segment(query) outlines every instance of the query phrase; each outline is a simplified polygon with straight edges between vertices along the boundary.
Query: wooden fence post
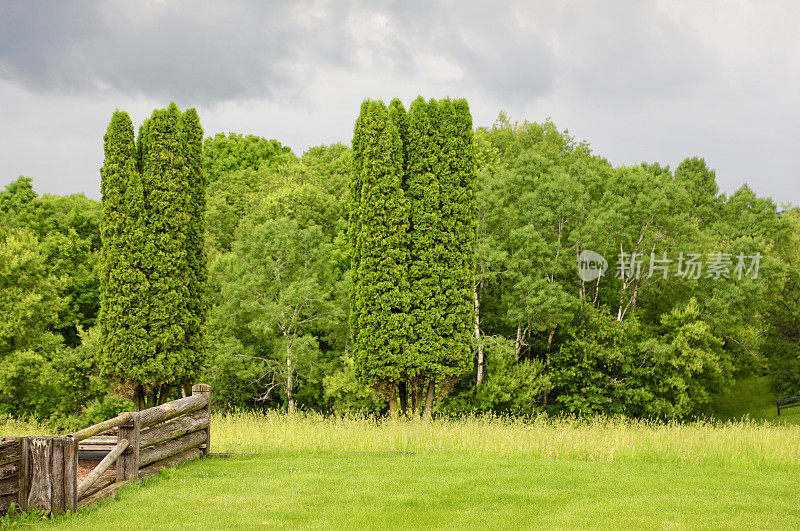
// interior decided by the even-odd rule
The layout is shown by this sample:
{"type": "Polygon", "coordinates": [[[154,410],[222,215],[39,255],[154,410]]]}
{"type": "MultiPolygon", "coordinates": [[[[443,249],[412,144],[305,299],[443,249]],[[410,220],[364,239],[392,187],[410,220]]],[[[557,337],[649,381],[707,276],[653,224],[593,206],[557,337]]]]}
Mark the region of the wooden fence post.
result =
{"type": "Polygon", "coordinates": [[[211,387],[207,384],[195,384],[192,388],[192,395],[202,394],[209,400],[205,408],[209,415],[209,425],[206,429],[206,437],[205,446],[203,449],[203,455],[207,455],[210,453],[211,445],[211,426],[210,422],[211,404],[211,387]]]}
{"type": "Polygon", "coordinates": [[[20,440],[20,453],[21,457],[19,475],[19,487],[18,502],[20,509],[24,512],[28,512],[28,498],[30,490],[30,483],[31,469],[29,459],[29,437],[22,437],[20,440]]]}
{"type": "Polygon", "coordinates": [[[120,426],[118,432],[118,442],[124,440],[128,440],[129,444],[126,450],[117,460],[117,482],[130,480],[137,481],[139,476],[139,448],[141,421],[139,413],[132,413],[131,421],[120,426]]]}
{"type": "Polygon", "coordinates": [[[29,451],[31,464],[30,483],[30,490],[27,502],[27,506],[28,510],[39,510],[50,511],[52,507],[51,498],[51,457],[52,439],[47,437],[30,437],[29,451]]]}
{"type": "Polygon", "coordinates": [[[50,509],[52,514],[61,514],[65,512],[64,493],[65,480],[64,467],[64,447],[62,438],[52,438],[50,441],[51,455],[50,468],[51,481],[50,490],[50,509]]]}
{"type": "Polygon", "coordinates": [[[70,436],[64,442],[64,477],[65,485],[64,489],[65,509],[73,513],[77,511],[77,492],[78,452],[78,442],[74,437],[70,436]]]}
{"type": "Polygon", "coordinates": [[[21,461],[19,481],[19,491],[20,509],[25,510],[41,510],[59,514],[69,511],[74,512],[78,503],[75,496],[77,484],[77,442],[71,437],[30,437],[21,440],[21,461]]]}

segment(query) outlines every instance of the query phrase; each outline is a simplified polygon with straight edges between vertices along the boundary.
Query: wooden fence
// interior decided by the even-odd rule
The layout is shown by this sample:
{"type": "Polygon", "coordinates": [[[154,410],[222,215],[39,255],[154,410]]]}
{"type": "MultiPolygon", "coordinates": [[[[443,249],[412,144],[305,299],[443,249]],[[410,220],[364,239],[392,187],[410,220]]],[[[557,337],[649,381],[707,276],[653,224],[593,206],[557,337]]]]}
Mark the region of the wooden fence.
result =
{"type": "Polygon", "coordinates": [[[208,454],[210,450],[210,386],[203,384],[196,384],[190,396],[138,412],[125,412],[116,417],[63,437],[8,437],[0,440],[0,515],[13,504],[22,511],[42,510],[55,514],[76,510],[79,506],[92,503],[101,497],[111,494],[127,482],[155,474],[160,469],[174,466],[208,454]],[[105,455],[90,473],[79,481],[79,451],[100,451],[105,455]],[[117,427],[117,437],[99,435],[117,427]],[[116,468],[116,474],[105,474],[113,464],[116,468]]]}

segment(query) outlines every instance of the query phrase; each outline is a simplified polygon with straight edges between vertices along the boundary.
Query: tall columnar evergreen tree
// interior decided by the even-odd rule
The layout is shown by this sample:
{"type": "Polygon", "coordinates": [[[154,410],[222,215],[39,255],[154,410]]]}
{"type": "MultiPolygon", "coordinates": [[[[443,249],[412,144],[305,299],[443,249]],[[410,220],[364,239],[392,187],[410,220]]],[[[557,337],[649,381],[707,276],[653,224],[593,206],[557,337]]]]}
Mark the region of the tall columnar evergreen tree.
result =
{"type": "Polygon", "coordinates": [[[407,115],[399,100],[393,100],[386,114],[382,103],[368,102],[357,122],[353,140],[354,158],[350,203],[350,242],[352,251],[351,326],[357,371],[371,383],[388,389],[391,398],[399,388],[402,406],[406,396],[410,396],[415,412],[421,403],[422,392],[427,389],[425,415],[430,416],[436,381],[444,390],[468,367],[470,356],[470,334],[472,318],[472,282],[476,217],[475,194],[475,159],[469,110],[464,100],[426,101],[420,97],[413,102],[407,115]],[[394,223],[395,229],[405,229],[403,234],[392,233],[392,240],[383,239],[383,249],[371,245],[376,223],[392,223],[388,213],[376,207],[370,182],[377,176],[391,176],[392,198],[396,193],[396,172],[376,171],[385,167],[387,158],[398,161],[391,164],[401,174],[398,206],[404,209],[403,224],[394,223]],[[386,356],[361,336],[374,337],[375,333],[368,324],[378,324],[381,310],[403,326],[396,326],[399,349],[386,356]],[[375,132],[374,116],[385,116],[392,137],[397,136],[390,151],[380,145],[381,135],[375,132]],[[397,304],[391,308],[376,302],[375,294],[366,296],[372,290],[386,290],[390,285],[397,304]],[[379,379],[365,369],[365,360],[378,359],[385,378],[379,379]],[[374,282],[386,282],[381,288],[374,282]],[[364,257],[373,252],[369,262],[364,257]],[[393,272],[392,267],[405,264],[393,272]]]}
{"type": "Polygon", "coordinates": [[[440,332],[443,318],[444,298],[441,282],[441,259],[444,253],[444,242],[442,238],[442,217],[439,172],[440,147],[437,140],[438,118],[435,99],[429,103],[420,97],[412,103],[409,114],[407,192],[409,202],[411,226],[409,233],[409,243],[411,262],[409,269],[411,288],[411,315],[413,326],[414,349],[410,362],[414,368],[410,375],[414,380],[415,391],[431,377],[431,364],[443,346],[440,332]]]}
{"type": "MultiPolygon", "coordinates": [[[[435,244],[435,256],[419,261],[422,282],[429,282],[434,290],[426,302],[421,298],[417,298],[433,330],[436,344],[421,361],[421,378],[427,388],[425,415],[430,416],[436,381],[446,387],[468,368],[470,359],[470,329],[473,316],[472,291],[476,221],[475,178],[476,172],[471,119],[466,101],[445,99],[437,102],[433,99],[427,104],[430,127],[428,131],[428,147],[423,149],[423,159],[430,161],[427,171],[435,177],[427,183],[438,198],[428,210],[439,219],[431,219],[429,231],[435,244]]],[[[424,342],[426,325],[418,336],[420,342],[424,342]]],[[[411,147],[408,158],[420,158],[411,147]]],[[[420,238],[418,230],[410,245],[420,245],[414,240],[420,238]]],[[[410,180],[414,172],[409,172],[410,180]]]]}
{"type": "Polygon", "coordinates": [[[161,402],[167,386],[191,382],[201,368],[204,349],[203,328],[206,314],[205,291],[206,263],[203,247],[205,182],[202,173],[202,130],[194,109],[182,114],[174,103],[168,109],[156,110],[139,130],[138,146],[133,143],[133,128],[124,112],[115,114],[106,137],[106,159],[103,169],[103,220],[104,268],[102,314],[104,360],[107,372],[133,387],[135,400],[140,408],[161,402]]]}
{"type": "Polygon", "coordinates": [[[410,336],[408,309],[408,251],[407,247],[408,219],[407,205],[403,191],[403,167],[402,144],[397,125],[383,102],[371,101],[363,105],[354,136],[356,151],[354,168],[355,194],[360,200],[355,207],[357,223],[351,237],[353,244],[353,287],[351,291],[351,308],[354,313],[353,356],[357,375],[388,395],[392,409],[396,410],[396,386],[403,378],[405,367],[405,354],[408,348],[410,336]]]}
{"type": "MultiPolygon", "coordinates": [[[[363,133],[364,121],[369,109],[371,102],[365,100],[362,104],[360,113],[356,121],[352,143],[353,152],[351,178],[349,188],[348,217],[348,241],[351,257],[351,273],[359,271],[361,250],[359,245],[361,198],[363,159],[363,133]]],[[[359,285],[355,276],[350,281],[348,297],[350,306],[349,319],[349,328],[351,332],[352,347],[358,344],[358,337],[360,329],[360,318],[362,310],[359,304],[360,300],[357,296],[359,285]]]]}
{"type": "Polygon", "coordinates": [[[102,213],[101,235],[102,243],[101,308],[99,323],[103,340],[102,350],[106,371],[129,382],[143,381],[144,375],[140,370],[142,360],[152,357],[155,352],[148,340],[149,328],[149,280],[144,268],[144,246],[147,240],[142,183],[136,162],[137,153],[132,124],[127,112],[115,111],[104,139],[105,161],[101,171],[102,213]]]}
{"type": "Polygon", "coordinates": [[[182,116],[183,134],[186,144],[186,170],[189,195],[187,207],[189,218],[187,253],[189,276],[189,294],[188,301],[190,322],[187,331],[188,352],[192,354],[191,363],[187,364],[187,372],[183,384],[190,385],[192,378],[202,369],[202,354],[207,349],[204,332],[208,308],[205,292],[207,277],[207,258],[205,248],[205,215],[206,207],[205,178],[202,164],[203,158],[203,132],[196,109],[189,109],[182,116]]]}
{"type": "Polygon", "coordinates": [[[452,224],[453,244],[452,261],[454,273],[453,280],[453,291],[449,300],[448,317],[451,321],[451,345],[442,361],[442,375],[446,380],[455,377],[469,365],[471,328],[474,321],[474,307],[473,294],[477,221],[477,210],[476,187],[477,170],[472,119],[466,99],[456,99],[452,105],[452,124],[449,133],[449,167],[452,175],[450,195],[452,208],[452,224]]]}
{"type": "MultiPolygon", "coordinates": [[[[402,165],[401,172],[401,186],[407,202],[406,186],[407,172],[407,114],[405,108],[400,100],[396,98],[391,101],[388,107],[389,119],[397,129],[401,146],[402,165]]],[[[416,367],[414,351],[415,345],[413,341],[408,343],[402,357],[401,377],[397,387],[400,411],[406,411],[409,393],[413,391],[413,384],[416,371],[416,367]]],[[[408,326],[413,338],[413,322],[409,314],[408,326]]],[[[410,252],[407,243],[405,251],[410,252]]],[[[411,259],[409,254],[406,259],[411,259]]]]}

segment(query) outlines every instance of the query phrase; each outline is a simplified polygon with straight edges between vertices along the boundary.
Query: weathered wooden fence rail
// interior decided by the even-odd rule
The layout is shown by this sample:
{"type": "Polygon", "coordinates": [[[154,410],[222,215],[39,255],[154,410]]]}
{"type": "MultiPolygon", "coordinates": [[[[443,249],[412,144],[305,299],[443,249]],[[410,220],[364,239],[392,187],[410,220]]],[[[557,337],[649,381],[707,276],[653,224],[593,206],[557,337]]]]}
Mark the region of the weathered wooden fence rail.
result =
{"type": "Polygon", "coordinates": [[[0,438],[0,515],[13,505],[23,511],[42,510],[56,514],[76,510],[78,506],[91,503],[99,498],[114,492],[124,484],[156,473],[163,468],[175,466],[210,453],[210,386],[203,384],[196,384],[190,396],[138,412],[125,412],[113,418],[63,437],[14,437],[0,438]],[[79,450],[89,449],[106,455],[88,475],[78,482],[79,450]],[[98,435],[114,428],[119,429],[116,437],[98,435]],[[116,474],[112,476],[106,473],[112,465],[116,465],[116,474]]]}

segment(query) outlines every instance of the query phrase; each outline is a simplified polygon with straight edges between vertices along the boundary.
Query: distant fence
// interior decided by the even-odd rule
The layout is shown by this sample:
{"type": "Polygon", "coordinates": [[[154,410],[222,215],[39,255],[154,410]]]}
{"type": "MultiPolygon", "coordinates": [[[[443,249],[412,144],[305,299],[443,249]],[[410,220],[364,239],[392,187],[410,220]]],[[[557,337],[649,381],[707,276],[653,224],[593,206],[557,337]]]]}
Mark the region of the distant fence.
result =
{"type": "Polygon", "coordinates": [[[138,412],[125,412],[116,417],[63,437],[8,437],[0,439],[0,515],[13,505],[23,511],[43,510],[55,514],[74,511],[80,506],[92,503],[103,496],[111,494],[126,483],[157,473],[160,469],[174,466],[208,454],[210,450],[210,386],[198,383],[192,389],[192,395],[138,412]],[[100,451],[104,456],[94,469],[79,482],[79,451],[100,451]],[[113,428],[119,429],[116,437],[98,435],[113,428]],[[117,467],[115,475],[105,474],[113,464],[117,467]]]}
{"type": "Polygon", "coordinates": [[[777,409],[777,415],[780,416],[781,410],[800,406],[800,396],[790,397],[791,398],[780,399],[776,401],[777,409]]]}

